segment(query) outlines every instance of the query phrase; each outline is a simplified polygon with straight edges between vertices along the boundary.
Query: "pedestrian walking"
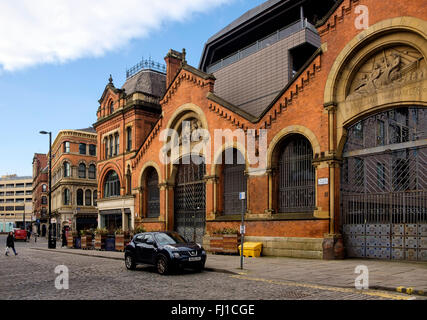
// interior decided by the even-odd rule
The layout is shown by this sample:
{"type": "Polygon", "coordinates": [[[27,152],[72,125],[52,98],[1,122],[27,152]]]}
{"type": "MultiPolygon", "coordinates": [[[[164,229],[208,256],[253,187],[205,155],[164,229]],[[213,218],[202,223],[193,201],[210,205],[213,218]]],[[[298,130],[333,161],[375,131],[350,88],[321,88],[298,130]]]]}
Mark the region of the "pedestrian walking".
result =
{"type": "Polygon", "coordinates": [[[31,232],[31,231],[29,228],[27,231],[27,241],[30,242],[31,232]]]}
{"type": "Polygon", "coordinates": [[[8,256],[9,248],[11,248],[16,256],[17,254],[17,253],[14,247],[14,242],[13,233],[11,232],[9,232],[6,242],[6,250],[5,255],[8,256]]]}

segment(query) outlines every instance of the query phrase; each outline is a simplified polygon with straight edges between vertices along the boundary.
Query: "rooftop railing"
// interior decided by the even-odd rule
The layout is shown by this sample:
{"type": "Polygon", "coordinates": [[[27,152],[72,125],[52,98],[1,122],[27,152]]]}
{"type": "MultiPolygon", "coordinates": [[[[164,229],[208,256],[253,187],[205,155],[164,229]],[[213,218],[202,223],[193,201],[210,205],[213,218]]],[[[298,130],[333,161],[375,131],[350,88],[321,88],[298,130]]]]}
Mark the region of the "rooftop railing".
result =
{"type": "Polygon", "coordinates": [[[153,61],[151,58],[147,59],[142,58],[142,60],[138,63],[129,69],[126,70],[126,79],[128,79],[140,71],[144,69],[149,69],[157,71],[164,73],[166,72],[166,66],[163,64],[153,61]]]}

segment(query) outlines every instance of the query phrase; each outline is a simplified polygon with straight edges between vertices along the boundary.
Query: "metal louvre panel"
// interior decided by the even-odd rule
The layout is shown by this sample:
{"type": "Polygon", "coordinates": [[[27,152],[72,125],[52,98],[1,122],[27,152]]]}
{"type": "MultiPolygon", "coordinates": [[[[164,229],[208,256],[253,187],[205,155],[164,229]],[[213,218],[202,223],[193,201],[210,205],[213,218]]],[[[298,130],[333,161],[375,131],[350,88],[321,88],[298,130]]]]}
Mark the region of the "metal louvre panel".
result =
{"type": "Polygon", "coordinates": [[[288,140],[283,149],[279,162],[279,211],[283,213],[290,212],[300,212],[311,211],[314,209],[315,193],[315,171],[312,162],[313,152],[310,144],[308,140],[301,136],[295,135],[288,140]]]}
{"type": "Polygon", "coordinates": [[[203,179],[205,174],[205,163],[202,163],[198,165],[191,162],[189,164],[185,164],[188,160],[188,158],[181,161],[185,163],[179,164],[174,192],[174,214],[175,230],[187,239],[193,241],[200,243],[202,242],[205,231],[206,216],[205,209],[205,183],[203,179]]]}
{"type": "Polygon", "coordinates": [[[427,241],[426,233],[419,231],[427,229],[427,158],[427,110],[419,108],[398,108],[368,117],[348,129],[348,140],[345,146],[341,180],[341,207],[344,238],[350,256],[389,259],[426,260],[424,249],[421,245],[427,241]]]}

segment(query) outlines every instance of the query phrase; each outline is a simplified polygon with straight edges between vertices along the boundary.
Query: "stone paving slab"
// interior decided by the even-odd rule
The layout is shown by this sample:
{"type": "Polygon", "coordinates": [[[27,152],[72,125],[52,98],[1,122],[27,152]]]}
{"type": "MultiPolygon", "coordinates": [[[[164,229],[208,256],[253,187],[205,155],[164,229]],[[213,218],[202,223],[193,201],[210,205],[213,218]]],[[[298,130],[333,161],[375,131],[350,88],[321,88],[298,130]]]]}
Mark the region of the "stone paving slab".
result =
{"type": "MultiPolygon", "coordinates": [[[[355,273],[355,268],[359,265],[367,266],[369,271],[369,288],[375,289],[427,295],[427,263],[423,262],[369,260],[355,259],[338,260],[332,261],[294,258],[274,257],[244,258],[244,268],[240,270],[240,256],[208,254],[206,265],[207,271],[213,271],[237,274],[243,274],[249,277],[277,280],[300,282],[348,288],[354,288],[356,276],[360,275],[355,273]]],[[[117,260],[124,260],[124,252],[90,250],[72,249],[67,248],[55,249],[42,248],[38,246],[31,249],[58,252],[62,253],[84,255],[117,260]]]]}

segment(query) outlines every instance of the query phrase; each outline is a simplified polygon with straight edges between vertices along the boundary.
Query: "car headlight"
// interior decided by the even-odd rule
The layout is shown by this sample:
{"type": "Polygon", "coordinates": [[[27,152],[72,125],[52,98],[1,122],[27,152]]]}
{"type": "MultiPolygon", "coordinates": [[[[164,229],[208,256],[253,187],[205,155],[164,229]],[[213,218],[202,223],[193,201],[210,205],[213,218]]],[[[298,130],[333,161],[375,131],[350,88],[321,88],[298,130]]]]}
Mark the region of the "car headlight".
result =
{"type": "Polygon", "coordinates": [[[202,250],[201,254],[203,255],[207,255],[206,254],[205,250],[202,250]]]}
{"type": "Polygon", "coordinates": [[[175,258],[179,258],[180,256],[179,252],[174,252],[172,253],[175,258]]]}

